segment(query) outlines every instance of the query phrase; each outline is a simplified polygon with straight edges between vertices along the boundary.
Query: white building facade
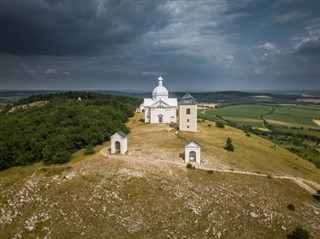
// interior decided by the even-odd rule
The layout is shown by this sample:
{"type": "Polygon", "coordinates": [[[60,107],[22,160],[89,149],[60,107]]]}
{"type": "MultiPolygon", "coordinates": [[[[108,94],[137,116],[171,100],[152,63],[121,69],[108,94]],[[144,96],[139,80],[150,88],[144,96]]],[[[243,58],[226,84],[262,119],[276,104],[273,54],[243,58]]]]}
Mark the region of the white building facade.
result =
{"type": "Polygon", "coordinates": [[[189,141],[185,146],[185,163],[192,162],[196,162],[198,164],[202,163],[201,162],[201,148],[200,144],[193,140],[191,141],[189,141]]]}
{"type": "Polygon", "coordinates": [[[125,154],[127,151],[128,145],[127,136],[124,132],[120,131],[117,132],[111,136],[111,154],[119,153],[121,154],[125,154]]]}
{"type": "Polygon", "coordinates": [[[153,90],[152,94],[152,98],[145,98],[144,101],[143,105],[145,116],[145,122],[148,123],[167,123],[176,122],[176,118],[177,110],[178,106],[176,98],[169,98],[169,93],[167,89],[163,86],[163,78],[159,76],[158,81],[158,86],[153,90]]]}

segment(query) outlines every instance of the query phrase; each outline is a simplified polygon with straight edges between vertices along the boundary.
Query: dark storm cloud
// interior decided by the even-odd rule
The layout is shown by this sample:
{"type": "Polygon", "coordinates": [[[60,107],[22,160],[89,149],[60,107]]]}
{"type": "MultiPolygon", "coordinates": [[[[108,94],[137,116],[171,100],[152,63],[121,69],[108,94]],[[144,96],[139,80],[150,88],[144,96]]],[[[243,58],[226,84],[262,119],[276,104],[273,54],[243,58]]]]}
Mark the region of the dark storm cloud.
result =
{"type": "Polygon", "coordinates": [[[157,30],[164,26],[166,19],[157,17],[166,13],[157,8],[155,2],[149,2],[121,1],[48,1],[37,0],[35,1],[24,1],[13,2],[7,1],[2,4],[2,11],[0,17],[1,36],[0,43],[2,47],[0,52],[18,55],[77,55],[81,56],[86,55],[97,55],[105,53],[115,46],[129,43],[151,29],[157,30]]]}
{"type": "Polygon", "coordinates": [[[215,1],[202,0],[188,1],[112,0],[56,1],[26,0],[24,1],[6,1],[1,4],[0,25],[0,37],[2,68],[2,76],[0,86],[7,89],[23,89],[144,90],[151,91],[156,83],[157,74],[163,75],[169,90],[255,90],[316,88],[319,83],[319,55],[320,21],[318,16],[319,2],[279,2],[275,4],[269,1],[238,2],[223,0],[215,1]]]}
{"type": "Polygon", "coordinates": [[[301,44],[296,51],[297,54],[304,56],[319,56],[320,58],[320,40],[318,41],[308,41],[301,44]]]}

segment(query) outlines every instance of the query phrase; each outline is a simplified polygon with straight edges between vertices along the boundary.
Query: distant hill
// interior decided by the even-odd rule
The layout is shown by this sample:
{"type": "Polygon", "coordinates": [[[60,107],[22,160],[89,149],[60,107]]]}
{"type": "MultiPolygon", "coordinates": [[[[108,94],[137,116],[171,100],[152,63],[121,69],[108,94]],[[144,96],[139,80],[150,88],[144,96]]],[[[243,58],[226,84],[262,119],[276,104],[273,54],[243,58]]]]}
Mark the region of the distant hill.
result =
{"type": "MultiPolygon", "coordinates": [[[[199,103],[260,103],[295,103],[320,103],[320,92],[298,92],[294,93],[282,92],[253,92],[231,91],[209,92],[193,92],[189,92],[196,98],[199,103]]],[[[59,92],[66,93],[66,91],[1,91],[0,102],[14,103],[18,99],[40,94],[44,95],[47,94],[57,93],[59,92]]],[[[114,95],[128,96],[142,98],[151,98],[151,92],[132,92],[110,91],[92,91],[94,92],[103,94],[114,95]]],[[[171,92],[170,95],[179,99],[186,93],[184,92],[171,92]]]]}

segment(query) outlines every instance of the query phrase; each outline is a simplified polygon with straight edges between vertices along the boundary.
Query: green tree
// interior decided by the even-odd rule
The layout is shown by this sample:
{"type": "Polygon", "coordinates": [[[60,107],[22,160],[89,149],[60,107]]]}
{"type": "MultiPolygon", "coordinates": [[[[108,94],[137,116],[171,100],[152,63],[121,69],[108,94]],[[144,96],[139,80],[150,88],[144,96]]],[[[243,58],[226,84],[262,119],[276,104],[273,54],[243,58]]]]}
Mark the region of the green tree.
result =
{"type": "Polygon", "coordinates": [[[33,96],[19,100],[13,106],[19,106],[31,103],[37,101],[45,101],[48,103],[35,107],[21,107],[13,112],[9,112],[11,106],[3,110],[0,114],[0,170],[19,165],[25,165],[40,161],[43,161],[48,164],[53,163],[64,163],[71,159],[72,153],[89,145],[93,146],[101,143],[109,139],[112,134],[119,130],[128,133],[129,131],[124,124],[133,113],[136,107],[141,103],[141,99],[121,96],[114,96],[96,93],[80,92],[64,92],[61,93],[33,96]],[[77,100],[80,96],[81,101],[77,100]]]}
{"type": "Polygon", "coordinates": [[[219,121],[220,122],[216,122],[216,126],[220,128],[225,128],[225,127],[224,123],[219,121]]]}
{"type": "Polygon", "coordinates": [[[223,147],[228,151],[232,151],[233,152],[234,151],[234,147],[232,143],[232,141],[230,137],[228,137],[226,141],[226,145],[223,147]]]}

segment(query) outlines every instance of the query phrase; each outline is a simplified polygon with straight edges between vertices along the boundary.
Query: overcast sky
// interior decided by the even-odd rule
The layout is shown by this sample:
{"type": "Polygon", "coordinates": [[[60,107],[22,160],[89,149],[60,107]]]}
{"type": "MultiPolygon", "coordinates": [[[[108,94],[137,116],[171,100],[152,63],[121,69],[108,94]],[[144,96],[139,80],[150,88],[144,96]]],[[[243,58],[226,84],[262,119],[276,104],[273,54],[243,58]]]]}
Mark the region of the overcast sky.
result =
{"type": "Polygon", "coordinates": [[[213,0],[199,1],[195,0],[181,1],[88,0],[77,1],[51,0],[1,0],[0,28],[1,58],[1,90],[11,89],[80,90],[105,90],[150,91],[155,87],[159,74],[164,78],[164,85],[171,91],[270,90],[320,90],[320,1],[235,1],[213,0]]]}

